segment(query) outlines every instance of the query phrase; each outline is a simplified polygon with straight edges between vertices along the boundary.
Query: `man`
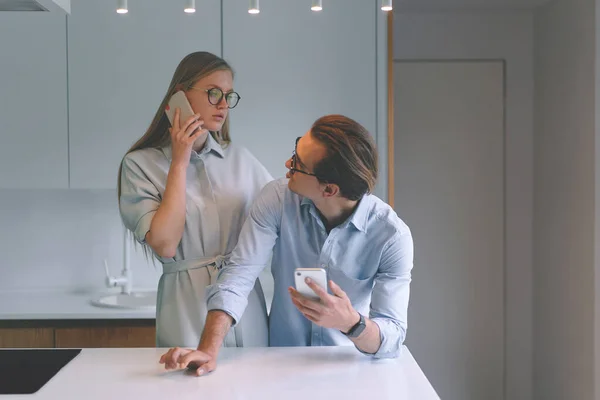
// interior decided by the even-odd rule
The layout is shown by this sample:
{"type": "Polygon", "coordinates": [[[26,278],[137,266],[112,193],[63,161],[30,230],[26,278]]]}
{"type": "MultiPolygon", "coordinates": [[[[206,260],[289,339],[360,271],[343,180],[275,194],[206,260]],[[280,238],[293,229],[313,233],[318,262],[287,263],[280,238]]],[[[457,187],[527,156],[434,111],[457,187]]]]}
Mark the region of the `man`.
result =
{"type": "Polygon", "coordinates": [[[377,152],[372,138],[366,129],[352,119],[338,115],[321,117],[304,136],[297,139],[293,155],[286,163],[288,180],[282,179],[267,184],[253,205],[230,259],[221,270],[216,284],[209,288],[207,298],[209,311],[198,350],[172,348],[159,359],[167,369],[190,367],[199,375],[214,371],[219,349],[227,332],[241,317],[247,304],[247,297],[272,253],[272,271],[274,279],[274,296],[270,314],[270,346],[295,346],[354,345],[359,351],[380,358],[398,357],[406,334],[410,279],[413,262],[413,244],[411,232],[390,206],[371,194],[377,179],[377,152]],[[318,302],[303,296],[294,289],[294,270],[300,267],[323,267],[327,272],[331,293],[312,282],[306,282],[320,298],[318,302]]]}

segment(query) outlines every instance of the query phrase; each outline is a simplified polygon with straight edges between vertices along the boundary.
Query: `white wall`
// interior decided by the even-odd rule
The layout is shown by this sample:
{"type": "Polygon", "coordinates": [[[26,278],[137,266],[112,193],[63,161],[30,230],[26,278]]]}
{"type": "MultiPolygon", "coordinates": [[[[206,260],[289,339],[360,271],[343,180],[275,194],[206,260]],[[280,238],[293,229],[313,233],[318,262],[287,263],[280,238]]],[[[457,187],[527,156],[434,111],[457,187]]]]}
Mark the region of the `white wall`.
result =
{"type": "MultiPolygon", "coordinates": [[[[506,375],[505,399],[524,400],[531,398],[532,354],[532,207],[533,85],[533,26],[531,11],[495,12],[400,13],[396,12],[394,24],[394,58],[410,60],[445,59],[501,59],[506,61],[507,74],[506,79],[506,183],[506,214],[505,285],[506,291],[505,302],[506,316],[498,316],[505,319],[506,375]]],[[[418,265],[415,265],[415,279],[418,279],[418,265]]]]}
{"type": "Polygon", "coordinates": [[[535,87],[535,121],[534,262],[534,376],[535,398],[540,400],[567,399],[585,400],[594,398],[594,217],[594,198],[596,181],[594,177],[595,121],[595,0],[560,0],[551,3],[535,13],[535,87]]]}

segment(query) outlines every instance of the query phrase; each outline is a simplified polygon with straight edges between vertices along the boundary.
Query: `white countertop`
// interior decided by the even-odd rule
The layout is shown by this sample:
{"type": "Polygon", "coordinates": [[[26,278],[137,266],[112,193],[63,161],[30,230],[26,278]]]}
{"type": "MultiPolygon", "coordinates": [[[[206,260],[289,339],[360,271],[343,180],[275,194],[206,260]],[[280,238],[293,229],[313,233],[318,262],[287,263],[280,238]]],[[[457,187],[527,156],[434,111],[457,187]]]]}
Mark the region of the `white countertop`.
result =
{"type": "Polygon", "coordinates": [[[75,293],[48,291],[17,291],[13,292],[0,292],[0,320],[35,320],[50,319],[54,320],[67,319],[155,319],[155,311],[151,309],[126,309],[106,308],[94,306],[90,303],[97,295],[90,293],[75,293]]]}
{"type": "Polygon", "coordinates": [[[376,360],[361,354],[354,347],[290,347],[286,348],[222,348],[217,370],[207,376],[195,377],[184,371],[165,371],[157,360],[167,349],[85,349],[35,394],[26,396],[2,396],[2,400],[27,398],[38,399],[137,399],[152,400],[175,399],[179,400],[194,399],[257,399],[316,400],[349,399],[439,400],[438,396],[408,350],[404,348],[403,354],[399,359],[385,360],[376,360]]]}

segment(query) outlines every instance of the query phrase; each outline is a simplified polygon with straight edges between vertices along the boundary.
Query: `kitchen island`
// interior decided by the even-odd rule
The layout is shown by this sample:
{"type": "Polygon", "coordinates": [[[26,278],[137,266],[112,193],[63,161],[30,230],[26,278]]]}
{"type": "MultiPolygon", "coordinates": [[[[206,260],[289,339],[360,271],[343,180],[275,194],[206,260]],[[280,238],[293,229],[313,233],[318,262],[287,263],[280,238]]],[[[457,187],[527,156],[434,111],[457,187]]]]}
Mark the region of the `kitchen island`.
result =
{"type": "Polygon", "coordinates": [[[30,399],[96,399],[100,400],[117,399],[176,399],[180,400],[191,399],[289,399],[313,400],[324,399],[403,399],[431,400],[440,399],[407,348],[403,348],[403,354],[397,359],[377,360],[361,354],[354,347],[292,347],[288,348],[224,348],[221,352],[217,370],[203,377],[196,377],[184,370],[166,371],[158,362],[159,357],[168,349],[146,348],[108,349],[85,349],[68,364],[34,395],[2,396],[2,400],[30,399]]]}

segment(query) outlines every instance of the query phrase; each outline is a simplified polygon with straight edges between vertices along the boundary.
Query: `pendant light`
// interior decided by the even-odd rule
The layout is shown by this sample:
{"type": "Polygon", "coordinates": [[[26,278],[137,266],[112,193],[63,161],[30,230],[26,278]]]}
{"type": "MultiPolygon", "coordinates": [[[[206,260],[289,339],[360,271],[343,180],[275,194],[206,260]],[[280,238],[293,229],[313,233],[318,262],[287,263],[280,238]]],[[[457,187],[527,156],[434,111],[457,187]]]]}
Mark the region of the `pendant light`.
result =
{"type": "Polygon", "coordinates": [[[194,13],[196,12],[195,1],[196,0],[186,0],[185,3],[185,5],[184,12],[189,14],[194,13]]]}
{"type": "Polygon", "coordinates": [[[124,14],[128,13],[128,11],[127,0],[118,0],[117,3],[117,7],[116,12],[120,14],[124,14]]]}
{"type": "Polygon", "coordinates": [[[256,14],[260,13],[259,2],[259,0],[250,0],[249,5],[248,13],[252,14],[256,14]]]}

